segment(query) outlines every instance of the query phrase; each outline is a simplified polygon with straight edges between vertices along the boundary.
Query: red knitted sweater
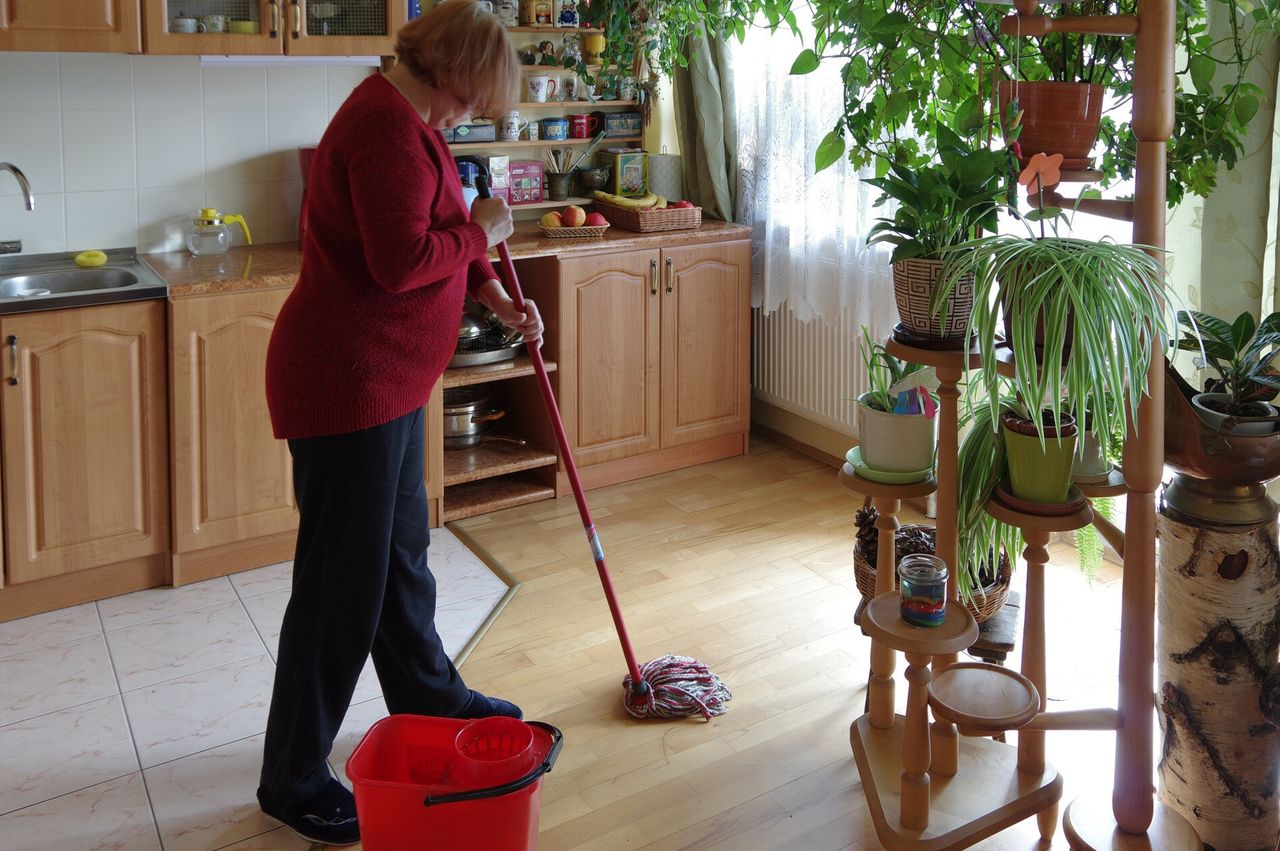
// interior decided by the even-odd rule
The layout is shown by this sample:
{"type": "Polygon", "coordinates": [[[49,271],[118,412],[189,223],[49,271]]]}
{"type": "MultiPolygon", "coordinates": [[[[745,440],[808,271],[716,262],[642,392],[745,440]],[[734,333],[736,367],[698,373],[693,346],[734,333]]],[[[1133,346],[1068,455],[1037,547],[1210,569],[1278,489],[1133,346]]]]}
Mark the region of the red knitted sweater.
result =
{"type": "Polygon", "coordinates": [[[356,88],[334,117],[318,146],[308,178],[308,225],[299,280],[278,316],[266,358],[266,395],[276,438],[297,438],[345,433],[383,424],[424,405],[454,351],[465,291],[497,276],[487,258],[487,238],[481,226],[470,222],[457,171],[440,131],[428,127],[399,91],[380,75],[373,75],[356,88]]]}

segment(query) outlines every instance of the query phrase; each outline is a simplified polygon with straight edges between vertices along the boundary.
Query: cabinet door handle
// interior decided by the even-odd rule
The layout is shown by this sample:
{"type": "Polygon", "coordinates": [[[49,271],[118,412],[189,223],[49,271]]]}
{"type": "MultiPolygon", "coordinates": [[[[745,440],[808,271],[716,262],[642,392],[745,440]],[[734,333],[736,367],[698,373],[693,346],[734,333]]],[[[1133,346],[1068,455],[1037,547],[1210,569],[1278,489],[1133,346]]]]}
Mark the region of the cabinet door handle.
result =
{"type": "Polygon", "coordinates": [[[658,291],[658,260],[654,257],[650,262],[650,295],[657,295],[658,291]]]}
{"type": "Polygon", "coordinates": [[[11,362],[11,375],[8,380],[8,385],[15,386],[20,383],[19,376],[19,366],[18,337],[15,335],[11,335],[6,339],[10,350],[11,362]]]}
{"type": "Polygon", "coordinates": [[[665,261],[665,292],[669,294],[673,292],[674,281],[673,258],[667,257],[665,261]]]}
{"type": "Polygon", "coordinates": [[[271,15],[271,21],[269,33],[269,37],[274,39],[278,37],[278,33],[280,26],[280,13],[278,0],[269,0],[271,15]]]}
{"type": "Polygon", "coordinates": [[[298,0],[292,0],[291,5],[292,31],[292,37],[296,39],[300,38],[301,32],[301,15],[300,6],[298,0]]]}

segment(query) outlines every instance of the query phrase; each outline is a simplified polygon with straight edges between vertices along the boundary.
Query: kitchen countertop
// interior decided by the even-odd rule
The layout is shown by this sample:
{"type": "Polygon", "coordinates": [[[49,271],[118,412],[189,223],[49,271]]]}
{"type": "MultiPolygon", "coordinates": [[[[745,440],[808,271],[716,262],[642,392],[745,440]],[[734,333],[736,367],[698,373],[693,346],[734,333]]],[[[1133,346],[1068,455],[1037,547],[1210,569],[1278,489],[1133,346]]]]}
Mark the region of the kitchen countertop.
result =
{"type": "MultiPolygon", "coordinates": [[[[145,255],[141,258],[168,283],[170,299],[244,290],[294,286],[299,272],[302,254],[296,243],[232,247],[224,255],[196,257],[185,251],[145,255]]],[[[589,239],[546,238],[535,223],[519,223],[508,243],[513,259],[608,252],[750,238],[750,227],[707,219],[699,229],[641,234],[612,226],[603,238],[589,239]]],[[[496,252],[491,252],[491,259],[496,259],[496,252]]]]}

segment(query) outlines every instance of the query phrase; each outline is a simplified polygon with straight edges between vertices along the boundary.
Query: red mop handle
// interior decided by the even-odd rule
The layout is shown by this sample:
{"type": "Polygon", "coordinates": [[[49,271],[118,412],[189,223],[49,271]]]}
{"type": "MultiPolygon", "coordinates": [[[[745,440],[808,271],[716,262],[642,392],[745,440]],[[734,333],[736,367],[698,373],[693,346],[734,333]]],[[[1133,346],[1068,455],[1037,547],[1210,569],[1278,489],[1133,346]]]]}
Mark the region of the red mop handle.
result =
{"type": "MultiPolygon", "coordinates": [[[[578,473],[539,346],[527,346],[545,406],[552,423],[560,451],[608,604],[622,647],[634,690],[642,690],[646,687],[640,673],[622,614],[615,595],[597,530],[592,520],[578,473]]],[[[504,240],[497,247],[501,264],[501,271],[517,311],[525,312],[525,301],[507,245],[504,240]]]]}

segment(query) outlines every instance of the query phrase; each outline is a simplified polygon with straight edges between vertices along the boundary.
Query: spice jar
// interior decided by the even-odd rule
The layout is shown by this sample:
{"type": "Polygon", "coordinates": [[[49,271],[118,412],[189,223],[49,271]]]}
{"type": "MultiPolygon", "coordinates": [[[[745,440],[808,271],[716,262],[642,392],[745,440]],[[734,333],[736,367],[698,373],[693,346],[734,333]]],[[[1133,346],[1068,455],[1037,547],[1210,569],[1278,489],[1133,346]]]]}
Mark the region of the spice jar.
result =
{"type": "Polygon", "coordinates": [[[897,567],[900,581],[901,609],[902,619],[909,625],[928,628],[940,626],[945,619],[946,609],[948,567],[943,560],[933,555],[916,553],[904,556],[897,567]]]}

